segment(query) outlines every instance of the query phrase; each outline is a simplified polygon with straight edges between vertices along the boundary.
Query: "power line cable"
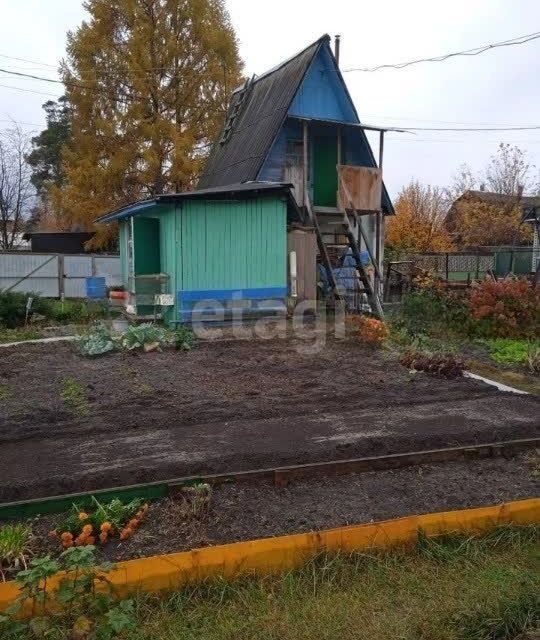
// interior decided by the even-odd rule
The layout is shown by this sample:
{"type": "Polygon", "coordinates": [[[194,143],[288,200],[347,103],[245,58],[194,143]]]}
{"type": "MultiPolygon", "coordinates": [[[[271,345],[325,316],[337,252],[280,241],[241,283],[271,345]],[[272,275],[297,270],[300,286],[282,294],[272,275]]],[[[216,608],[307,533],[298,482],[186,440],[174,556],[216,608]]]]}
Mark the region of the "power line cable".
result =
{"type": "Polygon", "coordinates": [[[37,94],[52,97],[58,99],[59,96],[56,94],[52,94],[25,88],[8,85],[0,84],[0,87],[6,88],[19,91],[37,94]]]}
{"type": "Polygon", "coordinates": [[[35,64],[41,66],[57,69],[59,65],[48,64],[50,63],[41,62],[24,58],[16,57],[5,54],[0,54],[0,57],[13,60],[35,64]]]}
{"type": "Polygon", "coordinates": [[[491,44],[484,45],[470,49],[441,55],[433,57],[417,59],[405,62],[392,64],[384,64],[373,67],[358,67],[343,69],[342,72],[352,72],[356,71],[365,72],[373,72],[385,69],[402,69],[417,64],[427,62],[439,62],[447,60],[451,58],[460,56],[469,57],[476,56],[490,50],[501,47],[505,47],[523,44],[536,39],[540,37],[540,32],[535,32],[503,41],[491,44]]]}

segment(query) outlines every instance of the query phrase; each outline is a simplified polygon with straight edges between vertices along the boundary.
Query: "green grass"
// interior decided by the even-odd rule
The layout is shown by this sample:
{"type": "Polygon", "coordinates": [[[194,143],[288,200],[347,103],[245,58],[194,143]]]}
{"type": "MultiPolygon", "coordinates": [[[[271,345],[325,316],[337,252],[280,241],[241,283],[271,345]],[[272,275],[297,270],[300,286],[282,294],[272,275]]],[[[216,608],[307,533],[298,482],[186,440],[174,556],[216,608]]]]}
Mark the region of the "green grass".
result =
{"type": "Polygon", "coordinates": [[[74,413],[81,416],[87,415],[89,413],[90,409],[84,388],[73,378],[68,377],[62,380],[62,387],[61,396],[66,406],[74,413]]]}
{"type": "Polygon", "coordinates": [[[39,330],[30,327],[12,328],[7,328],[0,325],[0,343],[14,342],[28,340],[38,339],[44,336],[39,330]]]}
{"type": "Polygon", "coordinates": [[[159,598],[140,597],[137,604],[138,630],[129,635],[130,640],[253,640],[339,640],[346,638],[364,640],[514,640],[523,630],[534,628],[540,616],[540,589],[538,543],[539,527],[506,527],[497,529],[482,538],[447,536],[438,540],[428,539],[421,535],[415,549],[401,549],[386,553],[341,555],[320,557],[310,562],[303,568],[281,576],[241,579],[234,581],[216,580],[159,598]]]}

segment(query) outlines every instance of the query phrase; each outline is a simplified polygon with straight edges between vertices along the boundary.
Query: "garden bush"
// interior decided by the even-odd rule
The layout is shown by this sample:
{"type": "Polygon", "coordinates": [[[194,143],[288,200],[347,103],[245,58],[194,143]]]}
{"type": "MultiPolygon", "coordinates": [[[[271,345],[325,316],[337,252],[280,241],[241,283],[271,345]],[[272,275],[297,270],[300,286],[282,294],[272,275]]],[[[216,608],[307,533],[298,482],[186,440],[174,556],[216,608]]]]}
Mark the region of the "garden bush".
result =
{"type": "Polygon", "coordinates": [[[30,297],[33,298],[32,305],[28,315],[36,313],[46,316],[50,308],[50,301],[33,293],[24,293],[9,291],[0,291],[0,324],[11,329],[18,327],[23,326],[25,321],[27,304],[30,297]]]}
{"type": "Polygon", "coordinates": [[[401,308],[401,322],[411,335],[423,334],[436,327],[448,329],[464,335],[470,331],[471,320],[469,307],[466,300],[457,293],[447,291],[436,286],[429,286],[420,288],[404,296],[401,308]]]}
{"type": "Polygon", "coordinates": [[[540,287],[534,287],[532,283],[523,278],[506,278],[501,280],[487,279],[473,286],[469,299],[470,309],[479,334],[491,337],[538,337],[540,333],[540,287]]]}
{"type": "Polygon", "coordinates": [[[380,347],[388,337],[389,331],[385,323],[377,319],[361,315],[347,316],[346,324],[349,330],[359,341],[367,345],[375,347],[380,347]]]}

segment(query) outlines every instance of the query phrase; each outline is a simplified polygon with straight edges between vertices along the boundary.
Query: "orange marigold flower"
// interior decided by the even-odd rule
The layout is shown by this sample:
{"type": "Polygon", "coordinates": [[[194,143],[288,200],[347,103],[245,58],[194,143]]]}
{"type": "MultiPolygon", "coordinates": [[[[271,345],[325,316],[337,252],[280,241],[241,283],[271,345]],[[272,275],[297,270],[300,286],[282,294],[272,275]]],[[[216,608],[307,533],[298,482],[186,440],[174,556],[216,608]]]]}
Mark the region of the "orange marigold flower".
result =
{"type": "Polygon", "coordinates": [[[63,542],[62,545],[64,548],[68,548],[73,546],[73,541],[71,540],[67,540],[63,542]]]}
{"type": "Polygon", "coordinates": [[[133,531],[130,527],[127,527],[123,529],[120,534],[120,540],[125,540],[129,538],[132,535],[133,531]]]}
{"type": "Polygon", "coordinates": [[[106,543],[108,539],[108,535],[107,531],[102,531],[99,536],[99,539],[102,544],[104,544],[106,543]]]}
{"type": "Polygon", "coordinates": [[[67,541],[71,541],[73,540],[73,536],[71,532],[63,532],[60,537],[63,542],[67,541]]]}
{"type": "Polygon", "coordinates": [[[82,546],[86,544],[87,536],[80,534],[75,540],[75,545],[78,546],[82,546]]]}
{"type": "Polygon", "coordinates": [[[127,527],[132,529],[136,529],[139,524],[139,521],[136,519],[131,519],[128,523],[127,527]]]}
{"type": "Polygon", "coordinates": [[[87,536],[93,533],[93,528],[91,524],[85,524],[82,529],[82,533],[87,536]]]}
{"type": "Polygon", "coordinates": [[[86,544],[89,545],[94,545],[95,543],[95,537],[93,536],[88,536],[86,539],[86,544]]]}
{"type": "Polygon", "coordinates": [[[106,521],[101,524],[100,529],[101,532],[108,532],[112,531],[112,525],[110,522],[106,521]]]}
{"type": "Polygon", "coordinates": [[[86,512],[80,512],[78,515],[79,520],[83,521],[89,518],[88,514],[86,512]]]}

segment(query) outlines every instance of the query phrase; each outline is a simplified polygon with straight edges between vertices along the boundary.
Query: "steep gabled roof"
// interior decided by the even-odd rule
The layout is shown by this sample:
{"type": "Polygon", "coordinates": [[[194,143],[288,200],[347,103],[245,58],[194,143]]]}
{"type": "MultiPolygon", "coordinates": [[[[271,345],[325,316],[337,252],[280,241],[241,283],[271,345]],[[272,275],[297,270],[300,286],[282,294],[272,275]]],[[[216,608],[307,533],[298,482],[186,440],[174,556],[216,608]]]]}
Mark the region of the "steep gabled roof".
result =
{"type": "MultiPolygon", "coordinates": [[[[254,80],[235,120],[229,137],[224,144],[220,143],[221,135],[216,142],[198,184],[198,188],[219,186],[256,179],[260,169],[285,119],[290,105],[297,92],[312,61],[322,45],[330,40],[329,36],[325,35],[292,58],[282,63],[254,80]]],[[[228,119],[241,97],[241,93],[238,89],[233,95],[226,120],[228,119]]]]}

